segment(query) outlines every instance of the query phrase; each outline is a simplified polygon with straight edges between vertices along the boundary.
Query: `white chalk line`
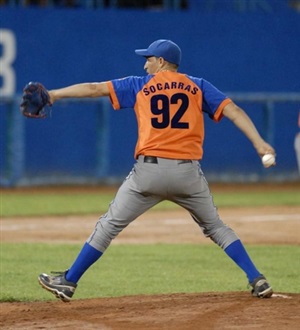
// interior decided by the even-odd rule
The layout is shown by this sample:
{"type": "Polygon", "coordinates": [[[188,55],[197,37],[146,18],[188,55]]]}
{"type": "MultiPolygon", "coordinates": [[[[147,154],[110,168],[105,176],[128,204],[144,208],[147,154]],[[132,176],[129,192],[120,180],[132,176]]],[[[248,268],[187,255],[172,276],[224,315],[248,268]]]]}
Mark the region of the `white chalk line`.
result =
{"type": "MultiPolygon", "coordinates": [[[[227,221],[232,220],[242,222],[278,222],[283,221],[281,222],[288,221],[300,221],[300,215],[296,214],[271,214],[269,215],[255,215],[251,216],[227,217],[225,219],[221,217],[222,219],[227,221]]],[[[177,219],[171,218],[162,219],[161,221],[165,224],[169,225],[176,224],[186,224],[188,217],[186,219],[180,218],[177,219]]]]}
{"type": "Polygon", "coordinates": [[[263,221],[269,222],[280,221],[300,221],[300,214],[272,214],[268,215],[262,215],[244,216],[236,218],[242,221],[260,222],[263,221]]]}
{"type": "MultiPolygon", "coordinates": [[[[241,216],[237,216],[222,218],[221,219],[226,222],[231,220],[241,222],[275,222],[296,221],[300,221],[300,214],[270,214],[268,215],[259,215],[241,216]]],[[[9,230],[11,231],[15,231],[23,229],[32,230],[39,229],[37,228],[43,227],[42,224],[17,224],[5,223],[1,222],[1,231],[9,230]]],[[[158,221],[166,225],[186,225],[190,219],[188,215],[186,218],[163,218],[158,221]]],[[[144,226],[143,221],[135,221],[130,225],[137,226],[144,226]]],[[[62,227],[70,228],[70,224],[61,224],[61,228],[62,227]]],[[[83,222],[81,225],[82,228],[87,227],[83,222]]]]}

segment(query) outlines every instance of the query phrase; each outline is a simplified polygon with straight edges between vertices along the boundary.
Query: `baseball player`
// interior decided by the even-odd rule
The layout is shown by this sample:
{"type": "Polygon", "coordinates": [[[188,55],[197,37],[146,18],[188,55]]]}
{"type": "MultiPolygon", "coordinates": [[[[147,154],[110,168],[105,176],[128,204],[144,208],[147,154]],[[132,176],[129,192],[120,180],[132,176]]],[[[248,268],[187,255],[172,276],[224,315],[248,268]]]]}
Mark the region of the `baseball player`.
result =
{"type": "Polygon", "coordinates": [[[115,110],[126,108],[134,109],[138,124],[138,137],[134,156],[136,160],[132,170],[118,190],[114,199],[109,206],[107,213],[100,217],[93,231],[83,246],[75,261],[68,270],[50,275],[42,274],[38,277],[39,283],[46,289],[65,302],[70,301],[75,291],[78,282],[87,269],[102,256],[114,238],[134,220],[155,205],[164,200],[172,201],[187,210],[206,236],[222,248],[225,252],[246,274],[253,297],[270,298],[273,291],[265,277],[254,265],[237,234],[220,219],[206,180],[199,162],[203,156],[204,122],[203,116],[207,115],[217,123],[225,116],[234,123],[249,139],[260,157],[267,153],[275,154],[274,149],[262,139],[248,115],[229,98],[206,80],[177,72],[181,59],[181,51],[178,45],[169,40],[157,40],[146,49],[135,50],[136,54],[145,58],[144,68],[148,75],[139,77],[133,76],[104,82],[76,84],[68,87],[49,91],[51,103],[64,98],[84,98],[109,97],[115,110]]]}

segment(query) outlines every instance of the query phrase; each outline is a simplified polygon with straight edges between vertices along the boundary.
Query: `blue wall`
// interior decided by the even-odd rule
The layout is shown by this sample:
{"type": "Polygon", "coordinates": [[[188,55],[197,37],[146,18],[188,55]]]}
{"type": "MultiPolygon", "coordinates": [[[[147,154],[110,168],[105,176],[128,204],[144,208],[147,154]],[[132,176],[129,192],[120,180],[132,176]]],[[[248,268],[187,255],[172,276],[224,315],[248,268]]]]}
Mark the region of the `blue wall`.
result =
{"type": "MultiPolygon", "coordinates": [[[[20,94],[25,84],[30,81],[40,81],[49,89],[62,87],[71,84],[90,81],[103,81],[130,75],[143,75],[144,60],[134,54],[134,49],[147,47],[149,43],[160,38],[170,38],[181,46],[184,55],[180,71],[207,79],[224,92],[300,92],[300,15],[290,9],[275,14],[260,12],[253,13],[184,11],[156,12],[125,10],[41,9],[14,9],[0,8],[0,28],[12,31],[16,39],[16,58],[13,63],[13,69],[16,73],[16,83],[13,94],[20,94]]],[[[94,152],[99,146],[95,141],[98,135],[95,123],[99,120],[99,111],[96,106],[84,104],[61,105],[57,103],[53,108],[51,119],[36,122],[24,119],[24,137],[26,141],[26,152],[25,167],[29,175],[38,170],[42,173],[61,171],[77,175],[96,172],[97,160],[94,152]]],[[[229,173],[239,171],[243,173],[263,173],[260,162],[249,142],[226,120],[218,125],[207,120],[204,165],[205,171],[214,173],[225,169],[229,173]]],[[[109,124],[107,128],[105,170],[107,175],[125,176],[131,167],[136,136],[136,121],[131,109],[118,112],[110,111],[105,117],[109,124]]],[[[275,174],[297,171],[296,159],[293,148],[293,139],[298,129],[297,123],[299,104],[276,105],[274,111],[274,141],[278,156],[278,167],[270,171],[275,174]]],[[[1,149],[1,171],[5,166],[7,138],[5,134],[8,108],[1,103],[0,107],[1,149]]],[[[265,129],[262,106],[239,104],[249,113],[261,131],[265,129]]],[[[1,43],[0,56],[4,51],[1,43]]]]}
{"type": "Polygon", "coordinates": [[[293,11],[280,14],[252,13],[244,14],[232,13],[160,12],[97,10],[93,11],[65,9],[58,10],[20,9],[1,9],[0,27],[14,31],[17,41],[17,58],[14,64],[17,75],[17,91],[21,91],[26,82],[32,80],[42,81],[50,88],[82,81],[96,81],[131,75],[143,74],[143,60],[135,56],[134,49],[147,46],[152,41],[159,38],[170,38],[181,46],[183,53],[181,71],[206,78],[223,90],[228,91],[300,91],[300,68],[299,64],[300,46],[299,36],[300,30],[300,15],[293,11]]]}

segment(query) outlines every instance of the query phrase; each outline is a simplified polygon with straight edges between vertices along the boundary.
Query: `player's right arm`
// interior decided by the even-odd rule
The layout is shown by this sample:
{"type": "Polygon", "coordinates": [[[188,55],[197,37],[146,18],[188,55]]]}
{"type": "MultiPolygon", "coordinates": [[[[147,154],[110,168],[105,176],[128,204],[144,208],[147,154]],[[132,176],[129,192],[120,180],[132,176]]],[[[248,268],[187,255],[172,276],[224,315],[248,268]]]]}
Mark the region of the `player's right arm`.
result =
{"type": "Polygon", "coordinates": [[[223,115],[232,121],[246,136],[252,143],[257,152],[261,157],[265,154],[270,153],[275,155],[275,151],[272,146],[265,142],[263,138],[260,135],[250,117],[246,114],[244,110],[238,107],[233,101],[225,106],[223,111],[223,115]]]}
{"type": "Polygon", "coordinates": [[[101,82],[99,83],[85,83],[72,85],[67,87],[48,91],[50,96],[50,99],[52,104],[56,101],[60,99],[69,98],[93,98],[98,97],[109,96],[109,90],[108,86],[106,82],[101,82]]]}

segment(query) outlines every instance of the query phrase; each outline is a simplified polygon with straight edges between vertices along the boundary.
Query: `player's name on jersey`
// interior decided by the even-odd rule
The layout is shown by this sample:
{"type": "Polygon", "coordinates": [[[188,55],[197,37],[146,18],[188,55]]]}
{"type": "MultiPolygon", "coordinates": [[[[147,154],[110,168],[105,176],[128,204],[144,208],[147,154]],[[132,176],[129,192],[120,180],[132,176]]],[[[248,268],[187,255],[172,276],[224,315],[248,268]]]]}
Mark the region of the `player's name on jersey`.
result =
{"type": "Polygon", "coordinates": [[[158,91],[174,89],[177,89],[187,91],[194,95],[199,91],[199,88],[197,86],[193,85],[186,84],[182,82],[166,82],[164,83],[159,83],[148,86],[143,88],[143,91],[146,96],[152,93],[156,93],[158,91]]]}

